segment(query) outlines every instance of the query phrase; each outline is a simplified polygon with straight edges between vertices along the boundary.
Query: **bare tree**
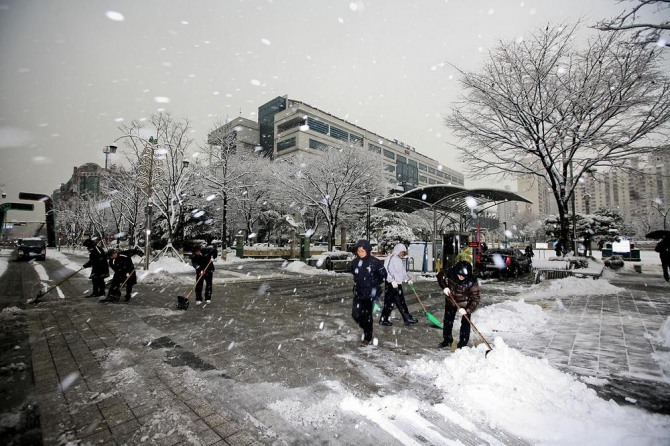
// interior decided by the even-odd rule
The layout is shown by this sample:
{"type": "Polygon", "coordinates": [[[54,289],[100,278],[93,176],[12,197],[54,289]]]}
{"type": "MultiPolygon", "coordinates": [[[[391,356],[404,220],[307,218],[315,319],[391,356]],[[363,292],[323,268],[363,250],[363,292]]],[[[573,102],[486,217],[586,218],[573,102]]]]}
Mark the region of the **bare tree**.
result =
{"type": "Polygon", "coordinates": [[[660,72],[658,48],[628,45],[617,33],[600,34],[581,51],[573,47],[576,28],[560,26],[539,31],[527,41],[502,43],[490,53],[489,59],[480,72],[459,71],[464,94],[462,103],[456,105],[445,122],[464,143],[458,147],[465,164],[474,175],[510,177],[529,175],[547,183],[557,203],[561,225],[560,238],[567,247],[569,204],[582,176],[596,167],[626,167],[630,159],[646,155],[655,150],[667,151],[670,113],[670,81],[660,72]]]}
{"type": "Polygon", "coordinates": [[[167,242],[166,249],[175,252],[172,246],[173,241],[180,236],[184,225],[185,199],[190,196],[188,193],[191,171],[184,161],[188,161],[187,153],[192,141],[188,136],[191,128],[188,119],[176,120],[168,113],[162,112],[151,117],[148,121],[134,121],[129,125],[121,128],[128,143],[134,152],[134,158],[139,162],[135,165],[141,190],[147,195],[148,204],[157,209],[156,223],[162,231],[162,236],[167,242]]]}
{"type": "Polygon", "coordinates": [[[369,196],[380,196],[384,194],[383,164],[378,155],[357,145],[334,145],[318,155],[311,154],[282,158],[274,162],[282,167],[275,170],[275,177],[294,198],[299,203],[299,207],[309,207],[321,214],[328,229],[329,249],[332,249],[337,228],[343,215],[357,209],[365,209],[369,196]]]}
{"type": "Polygon", "coordinates": [[[261,184],[268,179],[268,175],[260,175],[259,172],[264,172],[271,161],[258,152],[253,152],[239,144],[237,136],[238,128],[234,121],[229,123],[220,123],[216,125],[214,130],[209,133],[204,151],[208,158],[207,164],[198,170],[198,175],[205,180],[208,187],[221,201],[221,238],[225,248],[229,238],[229,212],[231,205],[231,200],[236,200],[237,210],[241,210],[244,214],[248,232],[258,218],[255,202],[263,202],[267,184],[261,184]]]}
{"type": "Polygon", "coordinates": [[[604,31],[633,31],[634,35],[635,41],[643,44],[654,43],[660,46],[670,46],[669,40],[667,36],[663,37],[664,31],[670,30],[670,1],[666,0],[619,0],[617,4],[626,4],[627,6],[619,15],[613,18],[599,21],[594,28],[604,31]],[[643,16],[654,15],[658,17],[658,20],[647,21],[643,16]]]}

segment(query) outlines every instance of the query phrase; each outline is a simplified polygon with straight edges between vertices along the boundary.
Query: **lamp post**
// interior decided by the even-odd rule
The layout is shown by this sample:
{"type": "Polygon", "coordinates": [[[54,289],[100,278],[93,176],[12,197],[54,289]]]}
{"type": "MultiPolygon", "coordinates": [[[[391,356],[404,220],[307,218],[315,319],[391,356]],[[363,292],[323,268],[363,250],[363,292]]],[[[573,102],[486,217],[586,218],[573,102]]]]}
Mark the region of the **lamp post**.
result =
{"type": "Polygon", "coordinates": [[[503,244],[504,248],[507,248],[507,223],[505,222],[503,222],[504,228],[504,234],[503,244]]]}
{"type": "Polygon", "coordinates": [[[109,169],[108,168],[108,160],[110,155],[116,153],[117,147],[117,146],[112,144],[112,145],[105,146],[103,149],[103,153],[105,154],[105,170],[109,169]]]}
{"type": "Polygon", "coordinates": [[[370,240],[370,232],[371,206],[371,202],[370,204],[371,197],[370,193],[366,193],[367,209],[366,230],[366,238],[369,242],[370,240]]]}

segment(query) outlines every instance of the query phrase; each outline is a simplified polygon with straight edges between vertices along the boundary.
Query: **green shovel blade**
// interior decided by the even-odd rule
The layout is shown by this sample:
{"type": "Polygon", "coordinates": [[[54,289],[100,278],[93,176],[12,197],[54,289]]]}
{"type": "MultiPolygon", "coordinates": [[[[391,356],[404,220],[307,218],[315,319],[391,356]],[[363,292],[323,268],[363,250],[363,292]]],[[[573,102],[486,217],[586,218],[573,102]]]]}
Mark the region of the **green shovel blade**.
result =
{"type": "Polygon", "coordinates": [[[433,315],[429,312],[426,312],[426,316],[429,322],[441,329],[443,329],[442,323],[433,315]]]}
{"type": "Polygon", "coordinates": [[[379,312],[380,310],[380,309],[379,305],[375,302],[374,304],[373,311],[375,313],[379,312]]]}

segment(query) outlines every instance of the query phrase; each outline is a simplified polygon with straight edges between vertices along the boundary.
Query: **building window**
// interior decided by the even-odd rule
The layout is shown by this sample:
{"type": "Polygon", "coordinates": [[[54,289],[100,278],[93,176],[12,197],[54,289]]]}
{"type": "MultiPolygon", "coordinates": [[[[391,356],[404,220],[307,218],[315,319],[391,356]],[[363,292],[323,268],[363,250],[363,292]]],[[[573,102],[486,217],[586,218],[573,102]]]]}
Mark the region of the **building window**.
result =
{"type": "Polygon", "coordinates": [[[296,137],[292,137],[285,140],[279,141],[277,144],[277,152],[279,152],[295,146],[296,144],[296,137]]]}
{"type": "Polygon", "coordinates": [[[348,141],[349,140],[349,136],[348,132],[333,126],[330,126],[330,136],[337,139],[344,141],[348,141]]]}
{"type": "Polygon", "coordinates": [[[311,139],[309,139],[309,148],[317,150],[326,151],[327,151],[329,147],[328,145],[318,141],[311,139]]]}
{"type": "Polygon", "coordinates": [[[350,134],[350,142],[355,145],[357,145],[361,147],[363,146],[363,138],[360,136],[352,134],[350,134]]]}
{"type": "Polygon", "coordinates": [[[392,159],[395,159],[395,153],[389,150],[385,149],[383,149],[383,153],[385,157],[392,159]]]}
{"type": "Polygon", "coordinates": [[[406,157],[401,155],[397,155],[396,157],[396,161],[398,162],[407,163],[407,161],[406,157]]]}
{"type": "Polygon", "coordinates": [[[329,128],[328,124],[325,123],[317,120],[311,117],[307,117],[307,123],[310,129],[322,134],[327,135],[328,133],[329,128]]]}
{"type": "Polygon", "coordinates": [[[434,168],[432,168],[428,167],[428,173],[435,175],[436,172],[434,168]]]}
{"type": "Polygon", "coordinates": [[[423,164],[419,163],[418,167],[420,171],[425,171],[427,170],[427,166],[423,164]]]}
{"type": "Polygon", "coordinates": [[[443,178],[445,177],[444,173],[440,171],[437,171],[436,174],[438,177],[443,178]]]}
{"type": "Polygon", "coordinates": [[[409,160],[408,163],[409,165],[415,167],[416,169],[417,165],[417,162],[414,160],[409,160]]]}
{"type": "Polygon", "coordinates": [[[422,183],[427,183],[427,177],[422,175],[420,176],[419,177],[419,181],[422,183]]]}
{"type": "Polygon", "coordinates": [[[389,164],[385,165],[385,170],[389,172],[395,172],[395,166],[391,165],[387,165],[389,164]]]}
{"type": "Polygon", "coordinates": [[[373,152],[374,152],[381,155],[382,151],[381,147],[373,144],[368,143],[368,149],[373,152]]]}
{"type": "Polygon", "coordinates": [[[435,180],[431,178],[428,179],[429,184],[436,184],[436,180],[435,180]]]}

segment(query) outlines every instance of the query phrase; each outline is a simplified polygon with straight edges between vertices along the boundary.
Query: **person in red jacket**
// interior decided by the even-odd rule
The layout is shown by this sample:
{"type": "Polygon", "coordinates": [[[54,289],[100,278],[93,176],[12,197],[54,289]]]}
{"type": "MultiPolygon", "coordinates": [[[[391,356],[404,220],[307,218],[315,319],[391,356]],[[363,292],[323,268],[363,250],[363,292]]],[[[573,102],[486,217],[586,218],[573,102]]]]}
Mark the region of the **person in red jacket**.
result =
{"type": "Polygon", "coordinates": [[[466,315],[471,319],[473,313],[479,305],[480,297],[480,288],[477,280],[472,273],[472,265],[466,261],[459,261],[447,271],[441,271],[437,276],[438,283],[445,295],[445,310],[443,324],[443,340],[439,347],[450,347],[453,342],[452,330],[456,313],[461,314],[461,323],[458,343],[456,348],[461,348],[467,346],[469,340],[471,328],[466,315]]]}

